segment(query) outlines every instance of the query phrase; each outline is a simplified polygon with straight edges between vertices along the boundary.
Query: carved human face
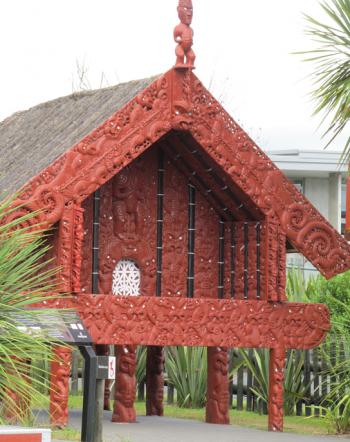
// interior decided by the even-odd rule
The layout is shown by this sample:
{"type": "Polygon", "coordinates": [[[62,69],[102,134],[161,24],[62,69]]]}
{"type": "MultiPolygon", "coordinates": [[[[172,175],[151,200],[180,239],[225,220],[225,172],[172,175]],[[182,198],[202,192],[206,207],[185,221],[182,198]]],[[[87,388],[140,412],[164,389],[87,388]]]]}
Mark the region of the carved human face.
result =
{"type": "Polygon", "coordinates": [[[182,5],[177,8],[178,12],[179,20],[180,18],[181,23],[185,24],[189,26],[191,24],[193,15],[193,10],[192,6],[188,5],[186,6],[182,5]]]}

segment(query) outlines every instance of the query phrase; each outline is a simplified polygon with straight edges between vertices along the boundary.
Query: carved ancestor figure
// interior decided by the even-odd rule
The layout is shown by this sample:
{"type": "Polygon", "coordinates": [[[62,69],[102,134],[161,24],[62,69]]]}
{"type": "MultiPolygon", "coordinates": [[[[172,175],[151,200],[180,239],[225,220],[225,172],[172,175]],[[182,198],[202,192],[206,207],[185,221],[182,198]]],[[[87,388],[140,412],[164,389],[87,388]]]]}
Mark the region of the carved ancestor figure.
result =
{"type": "Polygon", "coordinates": [[[220,424],[229,424],[228,403],[229,399],[228,384],[228,354],[226,348],[216,347],[208,347],[208,352],[207,356],[208,360],[208,370],[207,393],[206,416],[206,422],[220,424]]]}
{"type": "Polygon", "coordinates": [[[112,422],[129,423],[136,421],[136,412],[134,408],[134,403],[136,396],[136,378],[135,374],[136,364],[136,347],[128,345],[126,346],[117,346],[116,349],[117,358],[116,377],[116,384],[114,408],[112,418],[112,422]]]}
{"type": "Polygon", "coordinates": [[[275,349],[270,349],[269,379],[269,389],[268,412],[269,416],[268,423],[268,427],[270,431],[283,431],[283,417],[284,395],[284,380],[285,358],[285,348],[277,348],[275,349]]]}
{"type": "Polygon", "coordinates": [[[175,67],[181,67],[194,68],[195,54],[192,49],[193,39],[193,31],[190,26],[192,21],[193,13],[193,8],[191,0],[179,0],[178,8],[177,9],[180,22],[174,29],[174,40],[178,44],[175,51],[176,55],[176,62],[175,67]]]}
{"type": "Polygon", "coordinates": [[[163,347],[153,346],[149,346],[147,349],[146,378],[146,414],[149,416],[154,415],[163,416],[163,400],[164,378],[163,372],[164,366],[164,352],[163,347]]]}
{"type": "Polygon", "coordinates": [[[62,428],[66,426],[68,422],[68,399],[69,379],[71,367],[71,350],[64,347],[57,347],[53,350],[56,356],[54,361],[51,363],[50,396],[50,414],[51,424],[57,427],[62,428]]]}

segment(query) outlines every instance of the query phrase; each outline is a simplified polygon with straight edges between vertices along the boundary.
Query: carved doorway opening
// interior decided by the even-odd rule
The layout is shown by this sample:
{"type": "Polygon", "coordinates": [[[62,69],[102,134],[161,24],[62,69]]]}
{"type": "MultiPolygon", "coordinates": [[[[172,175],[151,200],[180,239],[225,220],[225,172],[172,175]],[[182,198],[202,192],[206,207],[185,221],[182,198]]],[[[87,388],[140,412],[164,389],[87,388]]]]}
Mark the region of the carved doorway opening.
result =
{"type": "Polygon", "coordinates": [[[114,295],[127,296],[139,296],[140,294],[141,275],[140,270],[136,263],[132,260],[128,259],[121,259],[116,265],[112,275],[112,292],[114,295]]]}

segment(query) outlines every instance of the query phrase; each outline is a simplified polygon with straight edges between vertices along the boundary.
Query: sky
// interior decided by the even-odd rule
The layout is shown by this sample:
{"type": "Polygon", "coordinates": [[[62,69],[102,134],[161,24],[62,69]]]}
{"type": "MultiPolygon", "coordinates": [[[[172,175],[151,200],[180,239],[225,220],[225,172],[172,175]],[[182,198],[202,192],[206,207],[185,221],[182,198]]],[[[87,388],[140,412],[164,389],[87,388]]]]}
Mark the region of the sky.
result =
{"type": "MultiPolygon", "coordinates": [[[[111,86],[118,83],[163,73],[175,63],[173,29],[178,22],[176,7],[179,0],[0,0],[0,15],[1,68],[0,73],[0,121],[18,110],[23,110],[45,101],[69,94],[79,89],[79,72],[86,70],[84,78],[89,87],[111,86]]],[[[194,16],[192,27],[194,31],[194,50],[197,56],[195,73],[258,144],[266,150],[289,149],[322,149],[325,144],[319,124],[321,117],[312,117],[313,105],[308,94],[312,88],[310,76],[312,66],[293,53],[311,48],[312,44],[304,32],[306,24],[302,14],[306,13],[316,18],[324,18],[318,0],[193,0],[194,16]]],[[[331,148],[341,150],[345,135],[331,148]]]]}

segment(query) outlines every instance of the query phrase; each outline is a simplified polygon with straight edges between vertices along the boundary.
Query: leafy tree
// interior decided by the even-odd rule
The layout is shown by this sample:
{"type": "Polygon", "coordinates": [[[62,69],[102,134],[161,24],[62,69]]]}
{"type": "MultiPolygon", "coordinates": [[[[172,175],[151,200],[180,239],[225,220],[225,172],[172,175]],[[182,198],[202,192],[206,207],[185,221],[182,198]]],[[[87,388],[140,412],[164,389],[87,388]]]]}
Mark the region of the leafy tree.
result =
{"type": "MultiPolygon", "coordinates": [[[[349,125],[350,117],[350,0],[331,0],[319,3],[326,15],[329,22],[323,23],[305,14],[308,25],[306,32],[316,45],[315,49],[301,53],[309,56],[304,60],[313,63],[314,69],[312,74],[313,86],[312,96],[316,105],[314,114],[323,114],[322,123],[326,124],[327,128],[324,135],[331,135],[327,147],[349,125]]],[[[348,162],[350,158],[350,135],[344,147],[342,160],[348,162]]]]}

